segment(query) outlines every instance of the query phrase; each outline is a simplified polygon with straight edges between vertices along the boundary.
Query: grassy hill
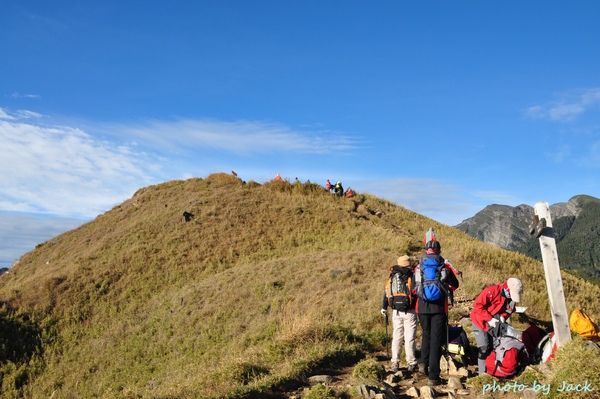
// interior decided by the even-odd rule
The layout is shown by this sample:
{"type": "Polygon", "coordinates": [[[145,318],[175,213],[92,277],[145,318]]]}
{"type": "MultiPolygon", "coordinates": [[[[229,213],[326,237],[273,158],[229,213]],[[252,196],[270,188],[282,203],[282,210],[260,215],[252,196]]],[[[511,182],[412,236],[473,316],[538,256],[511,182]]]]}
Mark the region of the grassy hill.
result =
{"type": "MultiPolygon", "coordinates": [[[[525,283],[524,304],[530,317],[544,321],[551,320],[542,264],[531,258],[482,243],[455,229],[436,222],[384,200],[365,194],[350,198],[336,198],[319,185],[287,182],[247,183],[231,175],[215,174],[203,178],[169,182],[140,189],[132,198],[86,224],[37,246],[0,278],[0,379],[3,398],[135,398],[262,397],[298,383],[310,373],[332,364],[349,364],[384,346],[385,328],[379,311],[387,272],[400,254],[421,255],[423,233],[432,226],[443,247],[442,254],[465,273],[459,295],[474,297],[485,284],[495,283],[516,275],[525,283]],[[189,223],[180,220],[184,210],[196,215],[189,223]]],[[[600,316],[600,288],[565,273],[563,277],[569,311],[579,307],[600,316]]],[[[450,316],[456,320],[463,315],[455,309],[450,316]]]]}

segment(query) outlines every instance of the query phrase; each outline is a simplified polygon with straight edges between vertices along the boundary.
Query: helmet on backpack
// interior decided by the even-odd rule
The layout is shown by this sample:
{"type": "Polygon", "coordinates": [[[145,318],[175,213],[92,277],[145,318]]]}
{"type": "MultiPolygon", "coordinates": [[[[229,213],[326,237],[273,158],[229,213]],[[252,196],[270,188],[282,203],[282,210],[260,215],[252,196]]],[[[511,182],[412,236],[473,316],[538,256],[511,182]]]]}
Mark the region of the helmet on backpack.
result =
{"type": "Polygon", "coordinates": [[[426,249],[432,249],[438,251],[442,250],[441,249],[441,246],[438,240],[431,240],[426,243],[426,249]]]}

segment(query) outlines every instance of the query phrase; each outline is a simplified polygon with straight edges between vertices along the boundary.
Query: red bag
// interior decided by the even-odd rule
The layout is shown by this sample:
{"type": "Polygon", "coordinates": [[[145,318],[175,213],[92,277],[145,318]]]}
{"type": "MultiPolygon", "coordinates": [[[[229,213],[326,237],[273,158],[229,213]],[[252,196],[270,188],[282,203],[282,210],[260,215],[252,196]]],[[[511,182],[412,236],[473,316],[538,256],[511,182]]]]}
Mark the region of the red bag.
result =
{"type": "Polygon", "coordinates": [[[518,372],[519,366],[526,363],[528,359],[527,352],[524,344],[515,338],[507,337],[496,338],[494,343],[495,348],[486,359],[486,372],[490,375],[501,378],[514,378],[518,372]]]}

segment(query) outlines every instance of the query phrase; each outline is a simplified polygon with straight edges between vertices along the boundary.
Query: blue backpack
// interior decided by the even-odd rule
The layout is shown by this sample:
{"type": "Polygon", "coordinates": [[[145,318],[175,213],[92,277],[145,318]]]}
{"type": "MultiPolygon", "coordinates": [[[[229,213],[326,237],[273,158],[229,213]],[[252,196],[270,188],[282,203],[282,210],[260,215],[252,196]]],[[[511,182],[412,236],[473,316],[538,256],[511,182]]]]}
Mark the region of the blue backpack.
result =
{"type": "Polygon", "coordinates": [[[426,254],[421,257],[420,266],[420,280],[418,283],[418,296],[422,299],[431,302],[437,302],[444,299],[447,289],[442,282],[443,277],[442,268],[444,265],[444,260],[441,256],[432,254],[426,254]]]}

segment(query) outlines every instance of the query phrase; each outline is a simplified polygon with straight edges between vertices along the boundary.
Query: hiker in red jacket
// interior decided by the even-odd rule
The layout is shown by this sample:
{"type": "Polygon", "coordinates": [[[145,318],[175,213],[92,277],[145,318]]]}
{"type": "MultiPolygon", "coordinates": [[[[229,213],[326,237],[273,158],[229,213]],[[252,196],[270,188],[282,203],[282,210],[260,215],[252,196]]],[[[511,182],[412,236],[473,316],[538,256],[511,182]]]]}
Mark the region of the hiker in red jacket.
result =
{"type": "Polygon", "coordinates": [[[442,355],[442,348],[446,341],[447,333],[448,297],[449,286],[458,287],[459,283],[454,273],[448,270],[444,259],[440,256],[441,248],[439,241],[433,240],[426,243],[426,254],[421,257],[419,265],[415,269],[414,277],[417,287],[417,299],[415,308],[422,328],[422,334],[421,357],[419,361],[419,371],[428,375],[428,386],[436,386],[441,384],[440,373],[440,359],[442,355]],[[429,295],[436,290],[439,297],[429,295]],[[434,272],[430,276],[429,271],[434,272]]]}
{"type": "Polygon", "coordinates": [[[473,325],[473,329],[478,349],[478,371],[480,376],[486,373],[485,361],[492,349],[493,335],[493,331],[498,324],[507,322],[516,307],[516,303],[520,302],[522,298],[523,285],[520,279],[516,278],[510,278],[505,282],[485,287],[475,300],[472,311],[470,315],[473,325]]]}

